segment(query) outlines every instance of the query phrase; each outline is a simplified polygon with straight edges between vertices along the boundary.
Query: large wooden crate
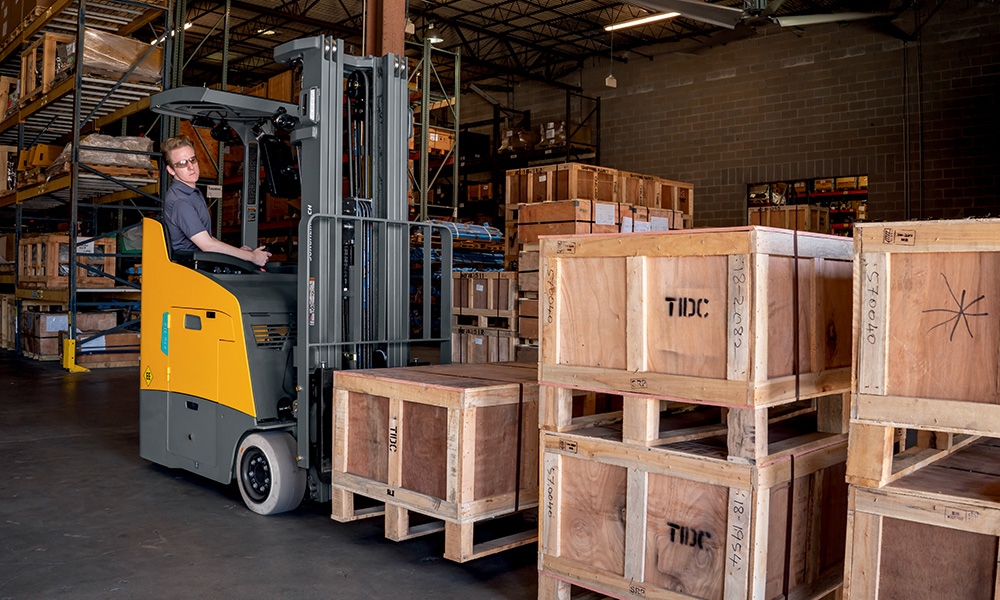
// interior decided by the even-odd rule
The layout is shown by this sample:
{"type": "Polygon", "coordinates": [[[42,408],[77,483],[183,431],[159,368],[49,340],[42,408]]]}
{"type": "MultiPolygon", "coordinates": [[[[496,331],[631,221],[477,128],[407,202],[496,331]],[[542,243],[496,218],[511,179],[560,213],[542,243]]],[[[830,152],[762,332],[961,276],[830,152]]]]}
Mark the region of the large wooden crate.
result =
{"type": "Polygon", "coordinates": [[[624,235],[600,235],[541,239],[541,352],[540,379],[541,383],[743,407],[759,407],[849,390],[851,349],[846,336],[850,323],[852,248],[849,238],[762,228],[738,228],[624,235]]]}
{"type": "Polygon", "coordinates": [[[621,221],[618,203],[583,200],[570,200],[566,201],[543,202],[521,205],[518,209],[518,245],[538,243],[539,235],[569,235],[587,233],[614,233],[619,231],[621,221]]]}
{"type": "MultiPolygon", "coordinates": [[[[69,236],[65,234],[43,234],[21,239],[19,247],[19,284],[28,287],[55,288],[66,288],[69,283],[69,236]]],[[[115,280],[100,274],[115,275],[115,257],[106,255],[115,253],[115,240],[111,238],[100,238],[79,246],[77,250],[77,262],[85,264],[88,268],[77,265],[76,277],[78,288],[105,288],[114,287],[115,280]]]]}
{"type": "Polygon", "coordinates": [[[748,209],[748,224],[821,233],[830,233],[830,209],[826,207],[807,205],[788,205],[784,206],[762,207],[752,207],[748,209]]]}
{"type": "Polygon", "coordinates": [[[659,207],[672,209],[682,213],[688,224],[683,228],[690,228],[691,219],[694,213],[694,185],[690,183],[681,182],[658,178],[657,182],[659,186],[659,207]]]}
{"type": "Polygon", "coordinates": [[[345,522],[359,517],[353,506],[354,493],[385,502],[385,534],[389,539],[400,540],[445,529],[445,558],[462,562],[536,541],[537,529],[519,531],[496,540],[473,544],[473,532],[477,522],[530,509],[538,504],[537,382],[534,365],[508,363],[485,365],[451,365],[337,372],[335,376],[333,518],[345,522]],[[445,523],[410,529],[409,512],[423,514],[445,523]]]}
{"type": "Polygon", "coordinates": [[[539,600],[568,600],[571,584],[616,597],[715,600],[794,598],[819,599],[837,588],[842,580],[847,497],[847,486],[843,479],[846,435],[796,436],[793,421],[784,421],[792,437],[771,441],[768,460],[755,466],[726,460],[725,439],[704,434],[652,451],[613,441],[617,433],[605,426],[564,433],[542,432],[542,495],[539,547],[539,600]]]}
{"type": "Polygon", "coordinates": [[[975,220],[864,224],[855,224],[855,243],[854,370],[856,395],[853,419],[859,423],[885,427],[908,427],[969,434],[1000,435],[1000,330],[996,325],[996,315],[1000,315],[1000,220],[975,220]]]}
{"type": "Polygon", "coordinates": [[[847,553],[845,565],[845,598],[852,600],[943,598],[970,600],[997,600],[1000,596],[1000,574],[997,569],[1000,534],[1000,441],[990,438],[968,447],[931,466],[915,471],[879,490],[851,485],[849,505],[847,553]]]}

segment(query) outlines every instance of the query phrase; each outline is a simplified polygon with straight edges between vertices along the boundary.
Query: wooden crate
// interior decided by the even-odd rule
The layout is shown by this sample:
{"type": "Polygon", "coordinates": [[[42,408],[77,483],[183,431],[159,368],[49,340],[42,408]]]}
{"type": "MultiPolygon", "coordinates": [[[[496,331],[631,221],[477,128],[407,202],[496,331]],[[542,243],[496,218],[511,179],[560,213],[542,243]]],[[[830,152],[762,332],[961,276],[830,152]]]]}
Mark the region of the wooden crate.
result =
{"type": "Polygon", "coordinates": [[[994,316],[1000,314],[1000,219],[978,220],[856,224],[855,251],[854,362],[855,390],[854,422],[885,427],[902,427],[981,435],[1000,435],[1000,383],[996,375],[1000,361],[1000,334],[994,316]]]}
{"type": "Polygon", "coordinates": [[[56,74],[56,55],[58,46],[70,43],[75,41],[75,36],[48,32],[44,33],[24,50],[21,56],[21,85],[20,106],[24,106],[37,95],[43,92],[48,92],[51,87],[56,74]]]}
{"type": "Polygon", "coordinates": [[[586,200],[567,200],[565,201],[543,202],[521,205],[518,209],[518,242],[521,246],[538,242],[539,236],[546,235],[568,235],[586,233],[613,233],[619,231],[621,221],[618,203],[598,202],[586,200]]]}
{"type": "Polygon", "coordinates": [[[709,439],[683,442],[663,450],[642,450],[606,439],[604,426],[568,433],[542,432],[542,496],[539,547],[539,600],[567,599],[571,584],[619,598],[705,599],[714,600],[794,598],[811,599],[825,596],[842,584],[847,488],[843,479],[846,435],[809,439],[793,438],[771,444],[770,460],[755,466],[726,461],[724,447],[709,439]]]}
{"type": "Polygon", "coordinates": [[[872,488],[882,488],[919,469],[938,462],[978,441],[980,436],[925,430],[912,430],[853,422],[850,426],[850,450],[848,458],[847,479],[849,483],[872,488]]]}
{"type": "Polygon", "coordinates": [[[613,203],[618,202],[617,183],[617,171],[608,168],[576,163],[560,164],[507,171],[507,205],[568,200],[587,200],[613,203]]]}
{"type": "Polygon", "coordinates": [[[660,191],[659,195],[661,208],[667,208],[681,212],[685,217],[693,217],[694,189],[693,184],[658,178],[657,181],[660,191]]]}
{"type": "Polygon", "coordinates": [[[647,207],[660,207],[660,188],[657,177],[624,171],[617,171],[617,187],[619,191],[619,201],[625,204],[647,207]]]}
{"type": "MultiPolygon", "coordinates": [[[[55,288],[66,288],[69,283],[69,236],[65,234],[43,234],[21,239],[19,247],[19,284],[28,287],[55,288]]],[[[93,248],[86,246],[78,246],[77,260],[101,272],[115,276],[115,256],[100,256],[100,253],[113,254],[115,250],[115,240],[110,238],[93,240],[93,248]]],[[[81,288],[105,288],[114,287],[115,281],[77,265],[77,286],[81,288]]]]}
{"type": "Polygon", "coordinates": [[[846,339],[850,322],[852,247],[849,238],[763,228],[738,228],[625,235],[600,235],[541,239],[541,383],[743,407],[760,407],[849,390],[851,349],[846,339]],[[797,323],[799,336],[791,334],[797,323]]]}
{"type": "Polygon", "coordinates": [[[525,245],[519,255],[518,282],[518,329],[519,345],[527,348],[521,352],[527,361],[537,363],[537,346],[539,337],[538,320],[538,278],[539,254],[538,243],[525,245]]]}
{"type": "Polygon", "coordinates": [[[452,330],[452,363],[470,363],[477,364],[515,361],[515,349],[517,342],[517,335],[514,331],[456,326],[452,330]]]}
{"type": "Polygon", "coordinates": [[[333,519],[343,521],[355,519],[354,493],[385,502],[385,535],[396,541],[445,529],[445,558],[463,562],[522,545],[536,542],[537,527],[495,540],[473,544],[473,532],[478,522],[528,509],[538,505],[537,371],[531,364],[507,363],[484,365],[448,365],[336,372],[335,381],[333,519]],[[444,521],[421,528],[409,528],[410,511],[444,521]]]}
{"type": "Polygon", "coordinates": [[[518,212],[516,204],[512,205],[509,204],[505,206],[504,233],[504,268],[508,270],[516,270],[519,248],[517,237],[518,212]]]}
{"type": "Polygon", "coordinates": [[[748,224],[821,233],[830,233],[830,209],[826,207],[806,205],[786,205],[788,206],[752,207],[748,209],[748,224]]]}
{"type": "Polygon", "coordinates": [[[621,222],[620,233],[641,233],[651,231],[651,224],[649,218],[649,209],[646,207],[620,204],[621,222]]]}
{"type": "Polygon", "coordinates": [[[516,286],[517,273],[512,271],[477,271],[473,272],[453,272],[453,315],[469,315],[513,318],[517,317],[516,286]]]}
{"type": "Polygon", "coordinates": [[[16,301],[14,294],[0,294],[0,348],[8,350],[14,350],[15,346],[17,326],[16,301]]]}
{"type": "MultiPolygon", "coordinates": [[[[98,332],[78,332],[76,336],[77,341],[75,363],[86,368],[110,368],[133,367],[139,366],[139,333],[134,331],[120,331],[102,335],[81,346],[79,342],[92,336],[98,332]]],[[[63,331],[59,335],[59,357],[61,362],[64,352],[63,340],[67,338],[67,332],[63,331]]]]}
{"type": "Polygon", "coordinates": [[[18,80],[16,77],[0,76],[0,119],[3,119],[10,107],[10,97],[17,90],[18,84],[18,80]]]}
{"type": "Polygon", "coordinates": [[[933,465],[911,473],[880,490],[851,485],[849,501],[847,554],[845,562],[845,598],[852,600],[872,600],[878,598],[961,598],[965,600],[995,600],[1000,598],[1000,580],[997,567],[1000,536],[1000,502],[996,491],[1000,488],[1000,440],[990,438],[982,440],[933,465]]]}
{"type": "Polygon", "coordinates": [[[16,166],[17,148],[12,146],[4,146],[0,145],[0,196],[8,192],[16,190],[16,180],[11,181],[11,171],[16,171],[16,166]]]}

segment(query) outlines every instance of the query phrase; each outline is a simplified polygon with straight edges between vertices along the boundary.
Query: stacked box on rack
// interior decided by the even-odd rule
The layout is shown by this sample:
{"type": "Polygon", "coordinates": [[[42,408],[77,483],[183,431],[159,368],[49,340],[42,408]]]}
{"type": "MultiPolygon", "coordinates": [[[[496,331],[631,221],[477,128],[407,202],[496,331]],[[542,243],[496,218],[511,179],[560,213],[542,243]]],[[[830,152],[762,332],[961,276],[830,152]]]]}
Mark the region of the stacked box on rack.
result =
{"type": "Polygon", "coordinates": [[[19,84],[18,79],[14,77],[0,76],[0,120],[3,120],[13,104],[15,109],[17,108],[18,88],[19,84]]]}
{"type": "Polygon", "coordinates": [[[337,372],[334,376],[335,401],[334,422],[333,519],[343,522],[385,513],[385,537],[398,541],[445,530],[445,558],[462,562],[536,541],[538,530],[533,524],[488,542],[473,539],[474,528],[483,521],[532,509],[538,505],[538,388],[534,366],[508,363],[485,365],[446,365],[337,372]],[[386,503],[384,511],[358,510],[353,506],[355,493],[386,503]],[[410,513],[418,513],[439,520],[425,525],[410,526],[410,513]]]}
{"type": "Polygon", "coordinates": [[[1000,311],[1000,220],[978,220],[860,224],[855,227],[854,389],[847,477],[851,485],[846,592],[851,599],[921,597],[929,594],[960,598],[1000,599],[996,568],[1000,529],[1000,471],[996,467],[1000,452],[1000,396],[1000,335],[995,318],[1000,311]]]}
{"type": "Polygon", "coordinates": [[[453,272],[452,361],[458,363],[504,362],[514,360],[514,347],[516,343],[517,311],[516,272],[474,271],[474,272],[453,272]]]}
{"type": "Polygon", "coordinates": [[[852,249],[849,239],[754,228],[625,236],[601,235],[541,239],[539,306],[541,327],[540,422],[543,432],[539,598],[565,597],[570,583],[615,596],[768,599],[776,597],[822,598],[841,585],[847,490],[843,477],[846,459],[850,348],[845,339],[850,320],[852,249]],[[577,417],[572,398],[573,388],[622,394],[622,411],[577,417]]]}
{"type": "MultiPolygon", "coordinates": [[[[89,368],[108,368],[135,367],[139,365],[139,333],[134,331],[120,331],[98,335],[100,331],[79,331],[75,338],[80,341],[93,337],[91,341],[76,346],[75,364],[81,366],[89,368]]],[[[64,349],[63,341],[67,335],[67,331],[61,331],[59,335],[58,356],[62,360],[64,349]]]]}
{"type": "Polygon", "coordinates": [[[539,247],[537,243],[524,245],[519,255],[518,267],[518,339],[516,351],[517,359],[524,362],[538,363],[539,325],[538,319],[539,263],[539,247]]]}
{"type": "Polygon", "coordinates": [[[17,148],[12,146],[0,146],[0,197],[15,191],[17,186],[16,176],[17,170],[17,148]]]}
{"type": "MultiPolygon", "coordinates": [[[[57,360],[61,353],[61,334],[67,332],[69,327],[69,314],[65,312],[42,312],[23,309],[20,316],[20,325],[22,348],[25,355],[41,360],[57,360]]],[[[95,312],[93,313],[77,313],[76,322],[76,330],[100,331],[112,328],[116,325],[116,314],[109,312],[95,312]]]]}
{"type": "MultiPolygon", "coordinates": [[[[65,234],[43,234],[21,239],[19,247],[18,278],[19,285],[40,288],[67,288],[69,281],[70,264],[69,236],[65,234]]],[[[99,238],[77,246],[77,262],[85,265],[76,267],[77,286],[81,288],[103,288],[114,287],[114,280],[101,274],[115,275],[115,238],[99,238]]]]}

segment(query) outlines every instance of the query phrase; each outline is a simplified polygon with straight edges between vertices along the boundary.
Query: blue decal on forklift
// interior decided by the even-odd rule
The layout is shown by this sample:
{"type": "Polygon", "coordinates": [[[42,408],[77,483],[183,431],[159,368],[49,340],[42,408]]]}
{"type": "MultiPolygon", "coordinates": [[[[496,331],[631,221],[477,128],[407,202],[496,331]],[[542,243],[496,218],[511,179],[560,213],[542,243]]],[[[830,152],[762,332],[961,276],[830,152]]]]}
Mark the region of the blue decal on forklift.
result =
{"type": "Polygon", "coordinates": [[[163,313],[161,339],[161,350],[165,355],[169,355],[169,312],[163,313]]]}

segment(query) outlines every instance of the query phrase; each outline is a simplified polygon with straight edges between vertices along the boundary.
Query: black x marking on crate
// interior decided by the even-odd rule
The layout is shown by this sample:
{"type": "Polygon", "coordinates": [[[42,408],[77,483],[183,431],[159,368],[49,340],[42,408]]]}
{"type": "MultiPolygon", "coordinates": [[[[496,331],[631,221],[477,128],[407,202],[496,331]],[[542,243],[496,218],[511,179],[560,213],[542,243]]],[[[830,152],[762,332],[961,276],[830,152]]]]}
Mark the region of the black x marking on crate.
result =
{"type": "Polygon", "coordinates": [[[988,316],[988,313],[970,313],[966,311],[981,300],[984,299],[985,295],[981,295],[967,304],[965,302],[966,294],[966,290],[962,289],[961,299],[958,298],[953,291],[945,275],[941,273],[950,294],[957,306],[957,310],[946,308],[932,309],[921,311],[925,313],[932,312],[943,312],[952,314],[952,316],[928,330],[929,333],[938,327],[943,326],[955,321],[949,336],[949,341],[953,341],[954,334],[958,326],[960,321],[964,322],[971,339],[973,336],[967,317],[988,316]]]}

